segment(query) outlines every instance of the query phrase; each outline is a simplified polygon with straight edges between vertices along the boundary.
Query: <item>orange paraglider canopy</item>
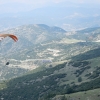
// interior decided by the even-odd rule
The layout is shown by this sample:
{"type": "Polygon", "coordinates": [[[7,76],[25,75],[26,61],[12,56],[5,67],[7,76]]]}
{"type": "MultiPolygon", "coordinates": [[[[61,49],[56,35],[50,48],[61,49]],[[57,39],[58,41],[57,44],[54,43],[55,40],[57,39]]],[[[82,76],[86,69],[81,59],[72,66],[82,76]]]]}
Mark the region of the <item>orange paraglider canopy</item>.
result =
{"type": "Polygon", "coordinates": [[[1,37],[0,41],[1,40],[6,37],[9,37],[12,38],[16,43],[18,40],[17,36],[16,36],[12,34],[0,34],[0,39],[1,37]]]}

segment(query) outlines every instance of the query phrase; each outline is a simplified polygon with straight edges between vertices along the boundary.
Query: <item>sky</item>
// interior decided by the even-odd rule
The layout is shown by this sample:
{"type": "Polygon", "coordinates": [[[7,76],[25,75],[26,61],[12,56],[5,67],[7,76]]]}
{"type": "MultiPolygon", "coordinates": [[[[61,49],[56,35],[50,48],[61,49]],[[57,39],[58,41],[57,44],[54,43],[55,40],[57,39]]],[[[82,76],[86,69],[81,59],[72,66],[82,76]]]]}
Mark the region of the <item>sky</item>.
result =
{"type": "Polygon", "coordinates": [[[88,7],[91,6],[95,6],[93,7],[99,6],[100,2],[100,0],[0,0],[0,13],[5,12],[3,13],[14,12],[23,12],[28,11],[39,8],[49,6],[58,6],[56,5],[61,6],[75,6],[73,5],[78,6],[87,5],[88,7]]]}
{"type": "Polygon", "coordinates": [[[58,26],[69,29],[67,28],[69,27],[70,29],[75,28],[75,30],[77,25],[78,29],[80,27],[91,27],[91,25],[94,26],[100,26],[100,6],[100,0],[0,0],[0,26],[5,26],[9,27],[5,24],[7,24],[11,26],[11,23],[13,27],[13,25],[32,24],[39,24],[37,23],[44,24],[58,26]],[[14,19],[12,18],[13,16],[14,18],[14,19]],[[10,16],[11,18],[8,17],[10,16]],[[30,17],[31,15],[31,19],[30,17]]]}

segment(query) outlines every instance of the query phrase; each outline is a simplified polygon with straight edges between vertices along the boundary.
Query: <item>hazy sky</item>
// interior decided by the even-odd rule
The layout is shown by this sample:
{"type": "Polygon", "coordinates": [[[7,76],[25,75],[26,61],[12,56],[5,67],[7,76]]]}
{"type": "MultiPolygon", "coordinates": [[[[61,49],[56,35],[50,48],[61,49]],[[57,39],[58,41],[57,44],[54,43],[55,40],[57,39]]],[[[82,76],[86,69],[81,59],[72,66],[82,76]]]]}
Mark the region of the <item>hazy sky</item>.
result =
{"type": "Polygon", "coordinates": [[[18,12],[25,11],[23,12],[27,11],[43,7],[48,6],[56,6],[54,5],[58,6],[56,5],[61,6],[74,6],[72,5],[78,6],[85,5],[89,7],[90,6],[95,6],[96,8],[97,4],[99,7],[100,1],[100,0],[0,0],[0,13],[3,12],[18,12]]]}
{"type": "Polygon", "coordinates": [[[32,24],[36,23],[36,24],[40,23],[49,25],[53,26],[54,25],[68,28],[72,27],[71,28],[78,26],[76,27],[83,27],[100,26],[100,20],[99,22],[100,16],[100,0],[0,0],[0,16],[1,20],[0,21],[1,26],[5,25],[8,26],[5,24],[11,25],[15,25],[28,24],[32,23],[32,24]],[[11,18],[8,17],[10,16],[11,18]]]}

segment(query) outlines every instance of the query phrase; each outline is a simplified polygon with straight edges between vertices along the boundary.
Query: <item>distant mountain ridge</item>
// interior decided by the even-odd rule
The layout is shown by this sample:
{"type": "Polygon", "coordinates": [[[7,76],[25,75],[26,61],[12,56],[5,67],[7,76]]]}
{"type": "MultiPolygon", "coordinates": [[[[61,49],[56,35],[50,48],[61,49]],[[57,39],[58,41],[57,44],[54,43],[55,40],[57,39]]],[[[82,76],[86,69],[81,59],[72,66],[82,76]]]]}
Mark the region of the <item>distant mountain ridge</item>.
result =
{"type": "MultiPolygon", "coordinates": [[[[94,44],[99,42],[100,38],[100,29],[99,27],[93,28],[88,28],[83,30],[72,32],[74,31],[68,32],[70,31],[65,31],[65,30],[59,27],[54,27],[56,26],[51,27],[47,25],[43,24],[31,24],[29,25],[25,25],[14,28],[0,32],[3,33],[13,33],[18,36],[19,39],[17,43],[13,43],[13,41],[9,39],[4,39],[1,44],[0,52],[3,54],[7,54],[5,55],[9,56],[13,54],[17,54],[17,55],[23,52],[25,53],[27,51],[28,53],[28,48],[32,50],[30,51],[36,52],[36,48],[37,50],[38,48],[42,50],[42,48],[46,48],[44,50],[48,48],[50,48],[54,46],[55,45],[54,49],[55,47],[56,49],[56,46],[61,44],[68,45],[76,43],[83,42],[87,44],[89,44],[85,42],[94,42],[94,44]]],[[[36,57],[35,55],[34,57],[36,57]]]]}
{"type": "MultiPolygon", "coordinates": [[[[1,32],[2,33],[13,33],[18,36],[19,40],[18,43],[17,42],[15,46],[19,48],[20,50],[22,47],[19,47],[18,44],[19,44],[27,48],[26,46],[28,46],[28,47],[38,43],[38,44],[48,41],[50,41],[61,38],[65,36],[65,34],[64,34],[66,31],[58,27],[50,27],[46,25],[42,24],[37,24],[39,25],[25,25],[21,26],[11,29],[1,32]]],[[[8,41],[7,38],[6,41],[8,41]]],[[[5,43],[5,41],[2,42],[5,43]]],[[[13,45],[11,42],[10,43],[13,45]]]]}
{"type": "Polygon", "coordinates": [[[20,41],[24,41],[21,44],[23,43],[24,46],[26,44],[24,43],[25,41],[27,46],[32,46],[30,45],[36,44],[48,42],[62,40],[64,38],[72,39],[76,39],[85,41],[89,41],[93,42],[99,40],[100,35],[99,32],[100,34],[100,29],[99,27],[93,28],[89,28],[78,31],[72,32],[74,31],[68,32],[70,31],[65,31],[65,30],[59,27],[51,27],[44,24],[32,24],[28,25],[25,25],[14,28],[4,31],[0,32],[3,33],[13,33],[18,36],[19,40],[18,42],[20,41]],[[68,34],[70,33],[70,35],[66,35],[68,34]]]}
{"type": "Polygon", "coordinates": [[[98,42],[99,39],[100,41],[100,27],[95,27],[91,28],[87,28],[82,30],[77,31],[73,34],[70,35],[71,38],[79,39],[84,40],[90,42],[98,42]]]}

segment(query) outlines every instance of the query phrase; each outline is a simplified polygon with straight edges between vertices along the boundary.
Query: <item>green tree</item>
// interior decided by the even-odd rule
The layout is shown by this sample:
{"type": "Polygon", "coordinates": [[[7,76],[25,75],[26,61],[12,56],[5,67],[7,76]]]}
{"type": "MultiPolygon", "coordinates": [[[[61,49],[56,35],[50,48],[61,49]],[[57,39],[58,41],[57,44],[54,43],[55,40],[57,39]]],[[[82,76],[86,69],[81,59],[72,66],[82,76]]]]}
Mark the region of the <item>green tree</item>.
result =
{"type": "Polygon", "coordinates": [[[82,78],[80,76],[78,79],[78,82],[82,82],[82,78]]]}

